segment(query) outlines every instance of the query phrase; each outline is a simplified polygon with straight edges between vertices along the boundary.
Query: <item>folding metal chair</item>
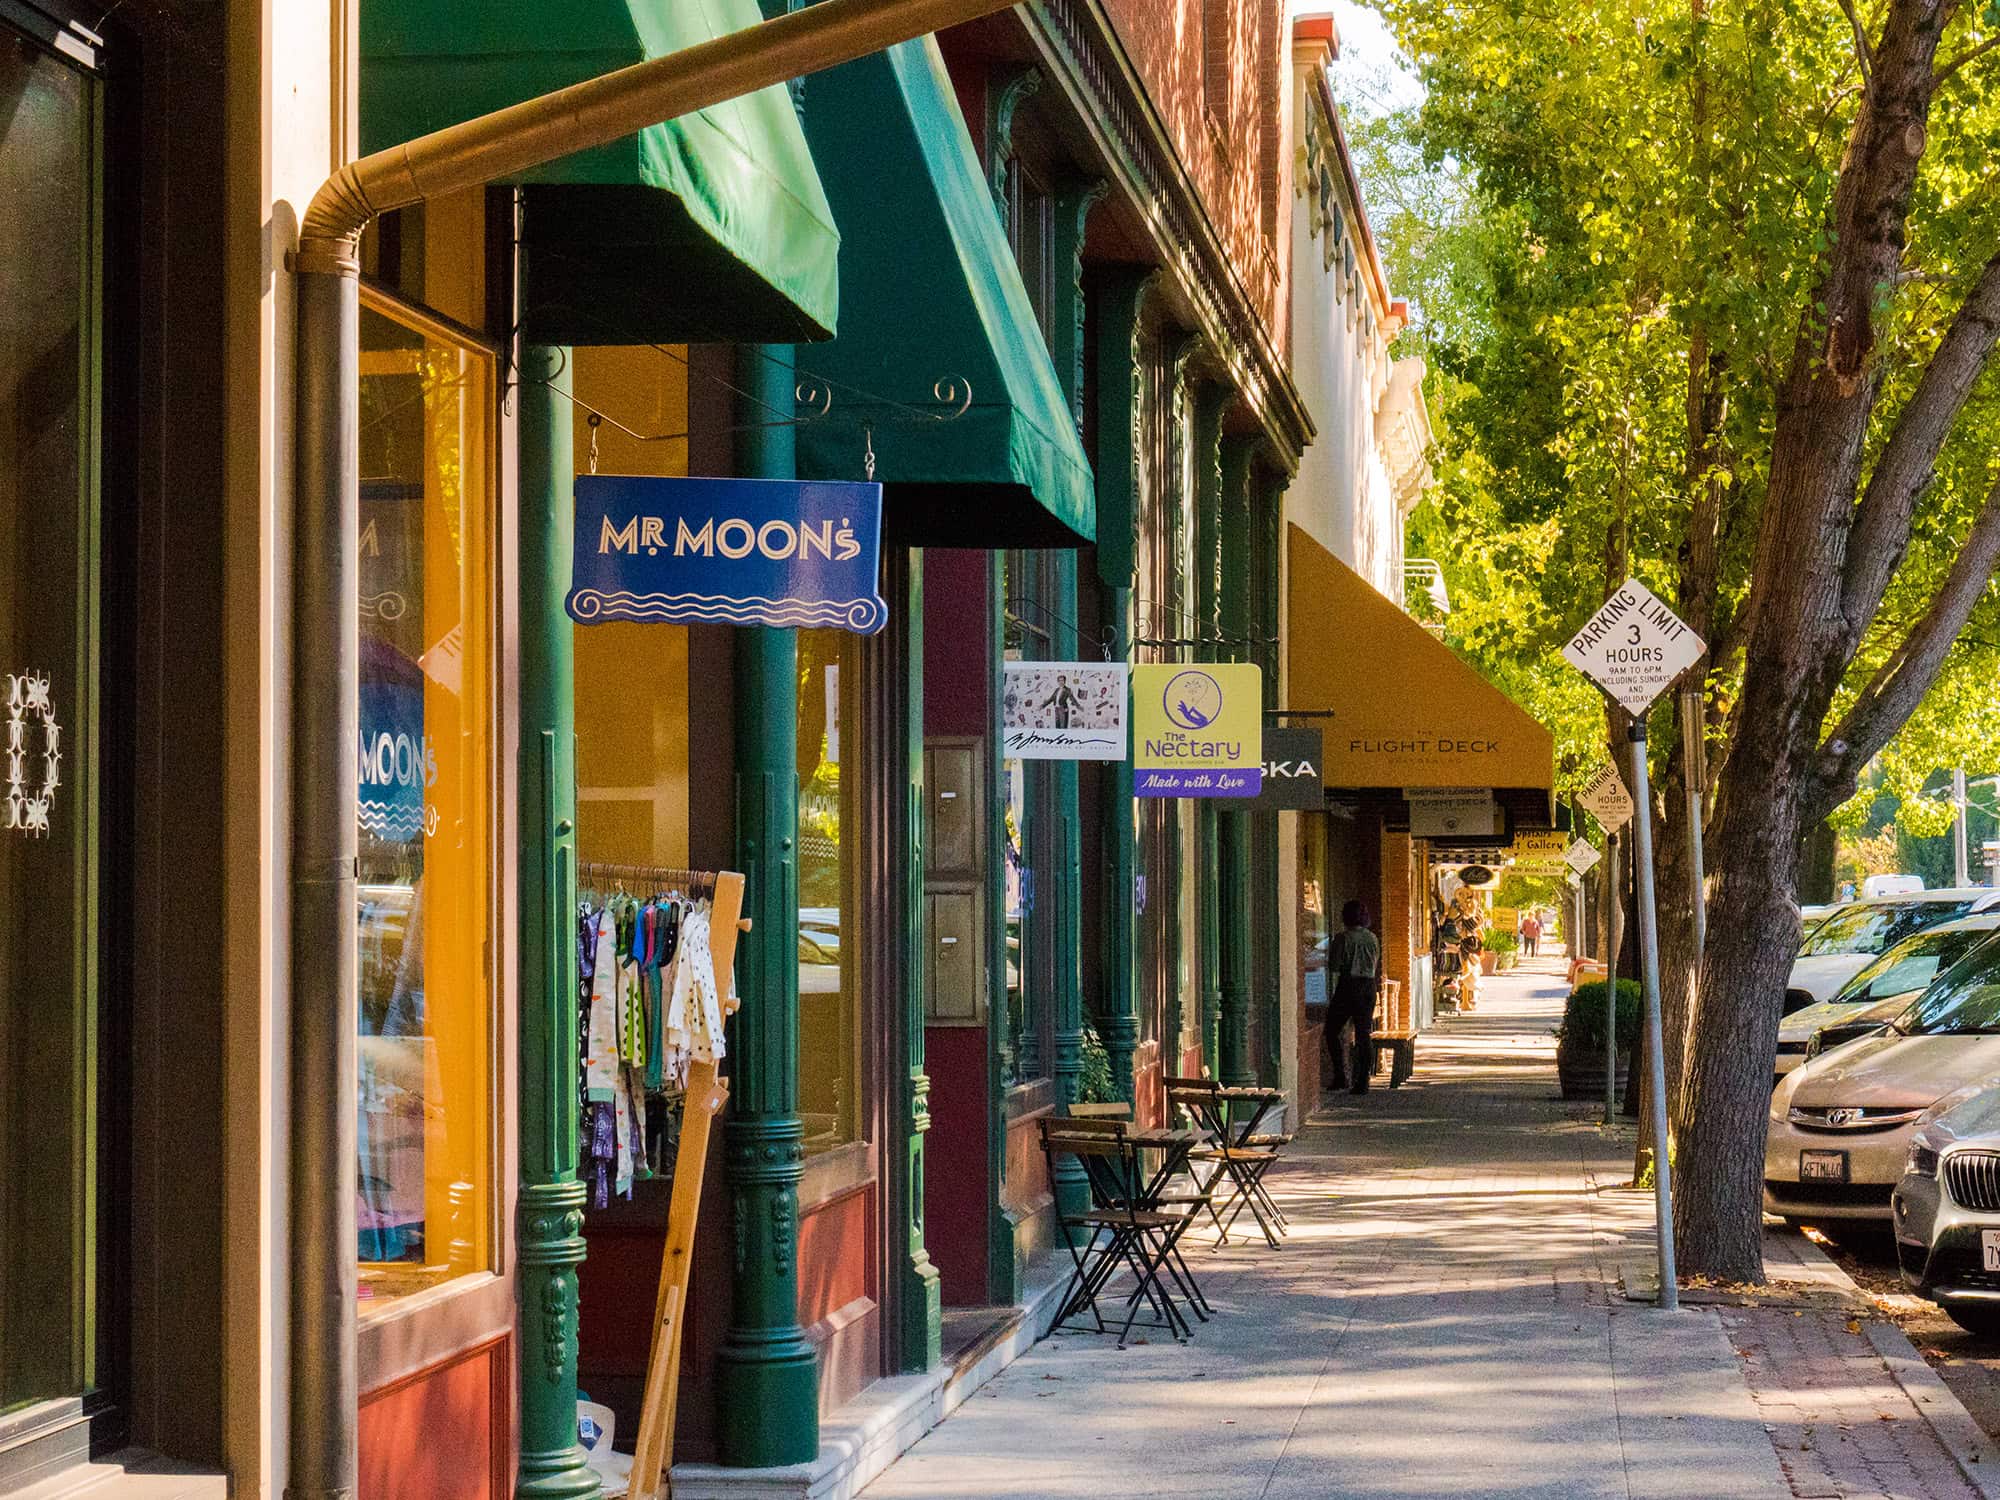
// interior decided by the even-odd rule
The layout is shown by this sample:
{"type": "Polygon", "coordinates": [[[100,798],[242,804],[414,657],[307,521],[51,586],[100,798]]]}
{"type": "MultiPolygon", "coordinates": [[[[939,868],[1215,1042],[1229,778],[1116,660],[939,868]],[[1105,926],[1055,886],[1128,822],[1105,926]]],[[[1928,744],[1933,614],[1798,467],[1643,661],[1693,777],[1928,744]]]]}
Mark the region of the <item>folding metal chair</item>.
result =
{"type": "Polygon", "coordinates": [[[1132,1270],[1136,1284],[1117,1340],[1122,1350],[1134,1326],[1162,1328],[1184,1342],[1191,1330],[1159,1273],[1163,1264],[1171,1280],[1181,1280],[1171,1262],[1172,1242],[1182,1224],[1181,1216],[1141,1207],[1142,1170],[1137,1151],[1114,1121],[1111,1129],[1063,1129],[1078,1122],[1045,1119],[1038,1122],[1044,1151],[1053,1172],[1055,1157],[1065,1153],[1080,1158],[1091,1181],[1093,1197],[1105,1205],[1059,1216],[1074,1267],[1053,1327],[1098,1332],[1110,1332],[1097,1303],[1099,1295],[1122,1267],[1132,1270]],[[1142,1300],[1158,1315],[1152,1322],[1139,1323],[1138,1314],[1142,1300]],[[1071,1322],[1087,1311],[1095,1328],[1085,1330],[1071,1322]]]}

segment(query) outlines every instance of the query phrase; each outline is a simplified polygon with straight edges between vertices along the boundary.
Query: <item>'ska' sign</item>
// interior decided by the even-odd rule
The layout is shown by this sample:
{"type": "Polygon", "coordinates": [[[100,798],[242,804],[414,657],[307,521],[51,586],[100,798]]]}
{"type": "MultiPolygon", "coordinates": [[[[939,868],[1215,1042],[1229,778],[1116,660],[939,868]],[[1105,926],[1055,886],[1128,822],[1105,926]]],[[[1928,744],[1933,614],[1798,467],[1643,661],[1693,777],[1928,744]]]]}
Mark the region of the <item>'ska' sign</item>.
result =
{"type": "Polygon", "coordinates": [[[577,477],[572,579],[565,609],[578,623],[629,621],[837,628],[873,635],[886,623],[887,608],[878,591],[881,490],[880,484],[596,475],[577,477]]]}
{"type": "Polygon", "coordinates": [[[1183,665],[1143,665],[1133,667],[1134,793],[1141,797],[1255,797],[1261,788],[1263,769],[1261,669],[1253,664],[1202,663],[1183,665]]]}
{"type": "Polygon", "coordinates": [[[1563,650],[1564,657],[1633,714],[1643,713],[1660,693],[1705,652],[1705,643],[1642,583],[1630,578],[1609,597],[1563,650]]]}

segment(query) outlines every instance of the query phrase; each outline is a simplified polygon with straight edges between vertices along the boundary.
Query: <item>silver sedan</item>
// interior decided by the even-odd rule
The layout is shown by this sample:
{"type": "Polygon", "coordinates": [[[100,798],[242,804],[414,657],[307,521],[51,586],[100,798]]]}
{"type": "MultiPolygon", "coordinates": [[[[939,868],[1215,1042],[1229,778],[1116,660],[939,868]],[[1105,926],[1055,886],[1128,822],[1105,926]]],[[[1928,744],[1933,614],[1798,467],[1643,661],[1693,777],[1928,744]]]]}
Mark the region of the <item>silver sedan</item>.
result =
{"type": "Polygon", "coordinates": [[[1954,1320],[1970,1332],[2000,1336],[2000,1079],[1991,1078],[1944,1095],[1919,1121],[1912,1134],[1905,1171],[1893,1193],[1891,1215],[1903,1279],[1914,1291],[1936,1302],[1954,1320]]]}

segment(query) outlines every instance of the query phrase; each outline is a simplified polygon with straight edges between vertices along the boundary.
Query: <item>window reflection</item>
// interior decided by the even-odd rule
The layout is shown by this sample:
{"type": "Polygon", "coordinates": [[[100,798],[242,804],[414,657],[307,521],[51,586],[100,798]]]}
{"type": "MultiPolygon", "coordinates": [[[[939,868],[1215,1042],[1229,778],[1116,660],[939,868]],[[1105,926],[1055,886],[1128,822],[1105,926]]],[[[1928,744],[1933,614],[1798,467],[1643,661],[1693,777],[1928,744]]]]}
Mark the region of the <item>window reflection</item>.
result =
{"type": "Polygon", "coordinates": [[[360,599],[359,890],[360,969],[358,1253],[364,1309],[492,1265],[492,998],[486,963],[490,931],[492,650],[490,628],[490,357],[373,298],[362,314],[360,599]]]}
{"type": "Polygon", "coordinates": [[[810,1156],[859,1139],[860,1099],[860,942],[855,849],[860,832],[855,809],[855,776],[842,770],[859,764],[858,715],[851,710],[856,682],[857,637],[847,631],[798,631],[797,709],[799,773],[799,925],[797,940],[800,1030],[799,1083],[806,1152],[810,1156]]]}

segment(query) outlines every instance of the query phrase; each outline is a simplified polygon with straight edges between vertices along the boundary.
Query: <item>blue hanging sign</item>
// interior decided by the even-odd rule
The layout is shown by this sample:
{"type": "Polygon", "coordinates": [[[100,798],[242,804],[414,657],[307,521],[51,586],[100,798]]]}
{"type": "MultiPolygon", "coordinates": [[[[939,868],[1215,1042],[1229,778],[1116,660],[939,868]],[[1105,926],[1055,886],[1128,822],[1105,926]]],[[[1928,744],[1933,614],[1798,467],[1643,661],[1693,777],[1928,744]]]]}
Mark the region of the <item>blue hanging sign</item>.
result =
{"type": "Polygon", "coordinates": [[[882,630],[888,609],[878,590],[881,485],[870,483],[595,475],[577,477],[572,583],[565,609],[579,624],[625,621],[839,628],[866,635],[882,630]]]}

